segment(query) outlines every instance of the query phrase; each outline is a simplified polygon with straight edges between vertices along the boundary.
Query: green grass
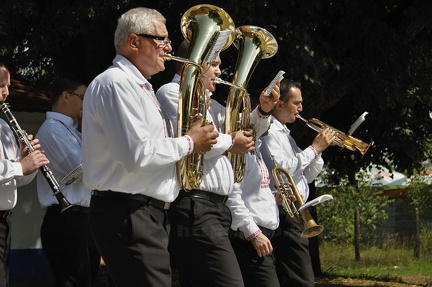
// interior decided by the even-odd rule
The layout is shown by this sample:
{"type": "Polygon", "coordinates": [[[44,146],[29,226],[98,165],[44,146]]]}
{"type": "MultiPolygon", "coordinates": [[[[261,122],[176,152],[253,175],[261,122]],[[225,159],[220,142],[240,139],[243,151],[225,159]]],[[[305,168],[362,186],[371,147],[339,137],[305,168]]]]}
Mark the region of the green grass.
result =
{"type": "Polygon", "coordinates": [[[396,280],[402,276],[431,276],[432,264],[432,254],[421,253],[419,261],[415,259],[413,250],[409,248],[390,248],[364,247],[360,251],[360,260],[356,262],[355,258],[354,247],[350,246],[337,245],[329,243],[321,243],[320,250],[321,267],[323,272],[330,275],[353,277],[360,278],[364,277],[369,278],[376,278],[376,277],[396,280]]]}

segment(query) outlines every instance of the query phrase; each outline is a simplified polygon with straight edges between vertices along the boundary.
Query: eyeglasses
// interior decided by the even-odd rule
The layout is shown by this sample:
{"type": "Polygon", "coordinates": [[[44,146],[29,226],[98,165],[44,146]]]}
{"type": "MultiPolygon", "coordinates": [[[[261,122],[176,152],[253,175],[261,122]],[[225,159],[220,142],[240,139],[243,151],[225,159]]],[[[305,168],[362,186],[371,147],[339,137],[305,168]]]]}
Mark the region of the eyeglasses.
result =
{"type": "Polygon", "coordinates": [[[137,35],[142,37],[147,38],[153,39],[158,41],[162,41],[163,46],[166,46],[171,44],[171,40],[167,37],[151,35],[147,34],[137,34],[137,35]]]}
{"type": "Polygon", "coordinates": [[[73,92],[69,92],[69,90],[67,93],[74,96],[78,96],[82,101],[84,98],[84,94],[78,94],[73,92]]]}

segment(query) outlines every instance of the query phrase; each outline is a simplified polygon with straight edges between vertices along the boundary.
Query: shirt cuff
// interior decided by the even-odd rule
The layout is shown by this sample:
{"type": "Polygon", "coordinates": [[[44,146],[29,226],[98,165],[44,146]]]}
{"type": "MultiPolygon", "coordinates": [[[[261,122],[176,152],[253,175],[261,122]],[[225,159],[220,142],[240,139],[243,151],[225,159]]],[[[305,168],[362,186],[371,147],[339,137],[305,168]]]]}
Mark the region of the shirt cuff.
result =
{"type": "Polygon", "coordinates": [[[262,233],[258,226],[252,218],[248,223],[240,225],[239,227],[240,231],[242,231],[244,235],[246,240],[250,241],[261,233],[262,233]]]}
{"type": "Polygon", "coordinates": [[[231,136],[231,144],[229,148],[228,147],[227,151],[232,150],[230,149],[234,146],[235,142],[235,133],[232,133],[231,136]]]}
{"type": "Polygon", "coordinates": [[[14,171],[14,175],[17,176],[23,176],[23,172],[21,164],[18,162],[12,162],[12,166],[14,171]]]}
{"type": "Polygon", "coordinates": [[[316,159],[318,157],[322,154],[320,153],[319,153],[311,144],[309,147],[313,152],[315,156],[316,159]]]}
{"type": "Polygon", "coordinates": [[[258,109],[258,113],[261,118],[261,116],[263,117],[267,117],[271,115],[272,115],[273,111],[273,109],[268,112],[264,112],[261,108],[260,105],[256,108],[258,109]]]}
{"type": "Polygon", "coordinates": [[[192,153],[194,146],[194,144],[192,138],[188,135],[183,136],[186,138],[188,145],[187,155],[190,155],[192,153]]]}
{"type": "Polygon", "coordinates": [[[263,232],[259,229],[258,230],[254,232],[254,233],[247,237],[246,238],[247,241],[250,241],[254,239],[260,234],[263,232]]]}

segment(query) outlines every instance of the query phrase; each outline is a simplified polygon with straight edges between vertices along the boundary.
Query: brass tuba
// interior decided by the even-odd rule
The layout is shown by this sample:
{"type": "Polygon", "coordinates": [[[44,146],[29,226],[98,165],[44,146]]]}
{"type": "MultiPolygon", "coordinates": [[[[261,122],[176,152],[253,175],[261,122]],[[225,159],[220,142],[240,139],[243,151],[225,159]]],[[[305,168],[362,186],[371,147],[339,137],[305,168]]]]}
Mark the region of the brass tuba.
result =
{"type": "Polygon", "coordinates": [[[330,126],[315,118],[310,118],[312,119],[307,120],[297,114],[296,117],[305,122],[307,126],[319,133],[326,128],[328,128],[336,132],[336,138],[334,142],[337,145],[342,148],[345,148],[349,150],[354,151],[358,150],[362,156],[366,153],[372,143],[366,143],[352,136],[330,126]]]}
{"type": "MultiPolygon", "coordinates": [[[[203,4],[194,6],[187,10],[181,18],[180,27],[185,40],[189,43],[188,59],[173,56],[169,54],[165,54],[164,58],[167,60],[173,60],[185,63],[182,72],[180,84],[177,123],[177,132],[178,136],[183,135],[190,129],[197,118],[205,117],[207,108],[205,88],[200,78],[204,73],[202,65],[207,62],[213,62],[208,58],[216,55],[222,50],[227,48],[233,43],[235,32],[235,27],[232,19],[223,9],[209,4],[203,4]],[[221,46],[218,40],[223,31],[226,40],[221,46]]],[[[182,187],[187,190],[195,188],[199,186],[201,182],[203,171],[203,154],[191,154],[178,162],[177,167],[178,176],[182,183],[182,187]]]]}
{"type": "Polygon", "coordinates": [[[271,156],[275,167],[271,170],[276,184],[275,188],[278,190],[282,198],[282,206],[285,211],[292,217],[294,221],[298,223],[303,222],[306,229],[302,232],[301,237],[308,238],[316,236],[320,234],[324,229],[323,225],[318,225],[312,217],[307,209],[300,209],[304,204],[304,200],[298,191],[295,183],[292,177],[287,170],[278,165],[273,156],[271,156]],[[293,196],[296,200],[294,202],[292,199],[293,196]]]}
{"type": "MultiPolygon", "coordinates": [[[[225,133],[229,134],[233,132],[240,131],[251,130],[250,121],[251,106],[249,95],[246,89],[248,83],[257,65],[260,60],[269,58],[276,54],[278,47],[275,37],[265,29],[256,26],[248,25],[236,28],[237,35],[234,41],[235,46],[239,52],[232,82],[233,84],[230,88],[226,104],[225,133]]],[[[235,154],[228,152],[228,158],[230,159],[234,173],[234,178],[235,182],[240,182],[244,176],[246,160],[244,154],[235,154]]]]}

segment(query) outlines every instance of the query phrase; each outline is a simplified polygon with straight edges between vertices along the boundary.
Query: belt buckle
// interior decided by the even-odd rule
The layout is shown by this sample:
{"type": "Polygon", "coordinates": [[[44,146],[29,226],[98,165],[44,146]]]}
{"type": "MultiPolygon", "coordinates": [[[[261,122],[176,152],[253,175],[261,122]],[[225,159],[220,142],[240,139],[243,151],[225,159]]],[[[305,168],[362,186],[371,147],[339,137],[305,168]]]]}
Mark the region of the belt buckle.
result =
{"type": "Polygon", "coordinates": [[[226,204],[227,200],[228,200],[228,196],[223,196],[222,204],[226,204]]]}
{"type": "Polygon", "coordinates": [[[1,217],[6,219],[9,218],[12,213],[12,211],[10,210],[6,210],[8,211],[3,211],[3,215],[2,213],[1,217]]]}
{"type": "Polygon", "coordinates": [[[170,208],[170,204],[172,203],[168,202],[164,202],[163,207],[164,210],[168,210],[170,208]]]}

